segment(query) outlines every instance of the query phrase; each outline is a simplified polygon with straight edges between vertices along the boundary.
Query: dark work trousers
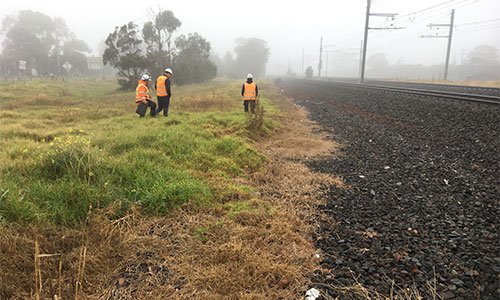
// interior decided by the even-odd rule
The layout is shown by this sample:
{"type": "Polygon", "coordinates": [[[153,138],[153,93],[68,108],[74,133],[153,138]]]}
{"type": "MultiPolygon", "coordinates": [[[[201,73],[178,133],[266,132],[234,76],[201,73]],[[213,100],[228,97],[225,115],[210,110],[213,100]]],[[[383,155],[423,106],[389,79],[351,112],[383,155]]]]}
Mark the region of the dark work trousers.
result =
{"type": "Polygon", "coordinates": [[[249,111],[249,105],[252,114],[255,113],[256,101],[254,100],[244,100],[244,111],[247,112],[249,111]]]}
{"type": "Polygon", "coordinates": [[[168,116],[169,106],[170,100],[170,96],[157,96],[158,102],[158,108],[156,112],[156,114],[159,114],[163,109],[163,114],[164,116],[168,116]]]}
{"type": "MultiPolygon", "coordinates": [[[[151,116],[155,116],[156,114],[156,103],[150,100],[149,101],[148,99],[146,104],[149,108],[150,106],[150,114],[151,116]]],[[[140,115],[140,117],[144,117],[144,116],[146,112],[146,110],[145,109],[144,114],[140,115]]]]}

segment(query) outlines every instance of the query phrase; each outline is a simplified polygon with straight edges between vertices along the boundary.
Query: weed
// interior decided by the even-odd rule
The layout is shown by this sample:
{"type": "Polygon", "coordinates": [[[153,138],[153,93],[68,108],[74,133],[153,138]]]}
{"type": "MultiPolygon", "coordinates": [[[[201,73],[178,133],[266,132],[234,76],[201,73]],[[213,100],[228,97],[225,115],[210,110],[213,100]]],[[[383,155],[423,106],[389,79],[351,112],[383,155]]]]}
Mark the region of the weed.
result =
{"type": "Polygon", "coordinates": [[[89,183],[95,180],[95,171],[98,167],[99,161],[90,148],[90,140],[80,135],[70,135],[62,138],[56,137],[50,144],[50,148],[46,152],[39,154],[39,168],[47,178],[55,180],[65,176],[78,178],[88,183],[89,183]]]}
{"type": "Polygon", "coordinates": [[[265,215],[265,210],[260,203],[253,201],[235,201],[225,205],[225,206],[228,210],[227,214],[229,218],[234,220],[236,218],[241,215],[248,214],[264,213],[265,215]]]}
{"type": "Polygon", "coordinates": [[[247,113],[246,124],[246,129],[250,132],[252,136],[257,136],[262,135],[263,131],[264,121],[265,110],[263,106],[258,102],[257,103],[254,113],[247,113]]]}
{"type": "Polygon", "coordinates": [[[193,235],[202,242],[204,243],[208,241],[208,238],[207,233],[209,230],[209,228],[205,226],[201,227],[199,227],[194,229],[193,235]]]}

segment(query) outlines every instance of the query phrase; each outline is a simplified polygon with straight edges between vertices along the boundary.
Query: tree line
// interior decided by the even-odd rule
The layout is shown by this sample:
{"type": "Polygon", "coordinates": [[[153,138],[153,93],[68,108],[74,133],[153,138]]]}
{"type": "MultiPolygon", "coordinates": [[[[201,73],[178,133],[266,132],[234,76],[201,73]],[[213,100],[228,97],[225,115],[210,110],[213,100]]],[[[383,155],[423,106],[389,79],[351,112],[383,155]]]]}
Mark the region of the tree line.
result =
{"type": "Polygon", "coordinates": [[[5,17],[2,21],[0,32],[3,36],[2,47],[2,53],[0,56],[0,69],[4,75],[18,76],[20,71],[30,76],[45,76],[51,74],[57,75],[61,69],[61,65],[66,61],[70,62],[75,67],[74,71],[80,70],[83,71],[87,69],[86,54],[91,52],[90,47],[82,40],[77,38],[75,34],[70,31],[62,18],[52,18],[39,12],[35,12],[30,10],[23,10],[17,14],[5,17]],[[20,70],[20,61],[25,61],[24,70],[20,70]]]}
{"type": "MultiPolygon", "coordinates": [[[[103,63],[115,69],[118,82],[122,89],[134,88],[138,79],[145,72],[156,78],[167,66],[174,70],[176,84],[198,83],[210,80],[217,76],[225,76],[231,78],[242,78],[249,72],[256,76],[264,76],[270,52],[266,41],[258,38],[236,38],[234,52],[228,51],[222,59],[212,52],[211,43],[197,33],[177,34],[182,24],[171,10],[150,11],[151,17],[141,26],[132,22],[115,27],[105,40],[103,52],[103,63]]],[[[87,64],[87,58],[91,53],[90,47],[70,31],[63,19],[57,17],[53,18],[42,13],[29,10],[23,10],[17,13],[4,18],[1,25],[0,32],[3,36],[2,51],[0,58],[0,73],[6,76],[35,76],[93,75],[87,64]],[[69,71],[61,66],[68,61],[72,67],[69,71]],[[25,62],[21,71],[20,61],[25,62]]]]}
{"type": "Polygon", "coordinates": [[[221,58],[217,55],[212,56],[212,60],[216,63],[218,70],[218,75],[233,78],[241,78],[248,73],[250,73],[256,77],[261,77],[265,75],[266,67],[270,54],[270,50],[265,40],[253,37],[255,38],[239,38],[235,40],[235,44],[234,52],[236,56],[235,58],[230,50],[221,58]]]}
{"type": "Polygon", "coordinates": [[[158,76],[166,66],[171,67],[175,74],[174,81],[178,84],[198,83],[210,80],[217,76],[226,76],[230,78],[241,78],[248,73],[258,76],[264,76],[266,67],[270,52],[266,41],[258,38],[239,38],[235,40],[236,45],[234,51],[237,57],[233,58],[232,52],[227,52],[223,59],[211,52],[211,46],[209,42],[197,33],[182,34],[174,39],[174,34],[183,23],[176,18],[173,12],[161,10],[153,14],[153,18],[142,26],[142,30],[133,21],[116,28],[106,39],[106,49],[103,56],[104,62],[118,69],[118,81],[121,87],[125,89],[134,87],[142,73],[147,72],[154,77],[158,76]]]}

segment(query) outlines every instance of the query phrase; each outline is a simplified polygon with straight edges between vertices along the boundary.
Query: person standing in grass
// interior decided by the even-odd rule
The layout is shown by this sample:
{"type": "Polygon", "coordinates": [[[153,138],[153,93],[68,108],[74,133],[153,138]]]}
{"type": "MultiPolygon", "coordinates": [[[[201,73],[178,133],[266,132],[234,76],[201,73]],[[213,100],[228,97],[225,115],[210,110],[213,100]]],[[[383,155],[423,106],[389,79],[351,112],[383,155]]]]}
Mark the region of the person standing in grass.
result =
{"type": "Polygon", "coordinates": [[[255,82],[253,82],[253,75],[249,73],[247,76],[247,81],[243,84],[241,94],[243,98],[244,104],[244,110],[247,114],[249,111],[249,107],[250,105],[250,110],[253,115],[255,112],[256,103],[258,94],[258,88],[255,82]]]}
{"type": "Polygon", "coordinates": [[[172,71],[170,68],[166,68],[161,76],[158,77],[155,86],[157,96],[158,104],[158,108],[155,114],[159,114],[163,109],[163,115],[168,117],[169,106],[171,95],[171,85],[170,78],[172,75],[172,71]]]}
{"type": "Polygon", "coordinates": [[[148,107],[150,107],[150,115],[154,117],[156,114],[156,103],[151,100],[152,99],[149,93],[148,85],[151,80],[149,75],[144,74],[139,81],[136,90],[136,97],[135,101],[138,107],[137,108],[136,113],[138,113],[140,117],[144,117],[146,113],[148,107]]]}

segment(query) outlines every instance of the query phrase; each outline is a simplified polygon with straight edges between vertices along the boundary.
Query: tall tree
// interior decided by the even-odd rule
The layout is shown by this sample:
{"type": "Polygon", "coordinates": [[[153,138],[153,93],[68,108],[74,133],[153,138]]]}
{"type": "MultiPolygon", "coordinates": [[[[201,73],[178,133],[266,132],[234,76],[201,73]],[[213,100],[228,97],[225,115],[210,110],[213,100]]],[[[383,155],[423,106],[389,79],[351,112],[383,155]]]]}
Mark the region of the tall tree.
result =
{"type": "Polygon", "coordinates": [[[224,71],[224,75],[225,75],[232,78],[238,78],[238,75],[235,69],[235,62],[232,54],[229,50],[224,56],[223,59],[224,71]]]}
{"type": "Polygon", "coordinates": [[[498,49],[492,46],[488,45],[479,45],[469,52],[468,57],[468,62],[470,63],[461,66],[460,71],[467,74],[466,77],[467,79],[476,80],[496,80],[500,79],[500,65],[499,58],[498,49]]]}
{"type": "Polygon", "coordinates": [[[209,58],[215,65],[217,68],[217,76],[223,76],[225,72],[224,63],[217,53],[211,52],[209,58]]]}
{"type": "Polygon", "coordinates": [[[313,70],[311,66],[308,66],[305,71],[305,77],[308,79],[312,79],[313,75],[313,70]]]}
{"type": "Polygon", "coordinates": [[[239,76],[243,76],[247,73],[251,73],[255,76],[264,76],[270,52],[266,41],[256,38],[238,38],[236,42],[235,52],[237,56],[235,60],[235,70],[239,76]]]}
{"type": "Polygon", "coordinates": [[[105,42],[106,46],[103,57],[104,63],[112,66],[118,69],[118,80],[122,88],[132,88],[141,74],[147,70],[153,77],[160,74],[164,68],[171,66],[175,73],[175,82],[181,84],[195,83],[209,80],[217,76],[217,67],[210,59],[210,43],[196,33],[180,36],[172,43],[173,34],[181,24],[171,11],[159,11],[155,16],[153,20],[145,23],[142,27],[142,40],[137,31],[137,26],[133,22],[116,28],[108,37],[105,42]]]}
{"type": "Polygon", "coordinates": [[[178,50],[178,55],[175,56],[173,65],[176,70],[176,82],[180,84],[197,83],[207,81],[214,78],[217,74],[217,67],[210,59],[210,43],[208,42],[197,33],[192,33],[186,36],[182,35],[176,39],[175,44],[178,50]]]}
{"type": "Polygon", "coordinates": [[[162,69],[171,64],[174,53],[174,48],[172,44],[173,36],[174,33],[182,24],[180,20],[176,18],[173,12],[169,10],[165,11],[161,10],[153,14],[153,17],[151,21],[145,23],[142,30],[144,41],[147,46],[147,56],[151,63],[155,64],[158,69],[162,69]]]}
{"type": "Polygon", "coordinates": [[[104,64],[108,64],[118,69],[118,82],[123,89],[131,89],[135,86],[142,73],[144,73],[148,66],[148,62],[143,52],[143,42],[140,38],[137,31],[137,25],[130,21],[128,24],[115,28],[114,32],[109,35],[105,42],[107,47],[103,55],[103,60],[104,64]]]}
{"type": "Polygon", "coordinates": [[[382,77],[386,77],[388,73],[390,66],[385,54],[383,53],[376,53],[372,55],[367,59],[366,64],[369,69],[370,74],[371,76],[382,77]]]}
{"type": "Polygon", "coordinates": [[[498,57],[498,49],[492,46],[488,45],[478,45],[480,46],[476,46],[473,50],[469,52],[468,57],[469,61],[471,64],[480,65],[499,64],[498,57]]]}
{"type": "MultiPolygon", "coordinates": [[[[34,12],[30,10],[23,10],[16,15],[6,16],[2,22],[2,29],[1,31],[7,35],[10,31],[15,30],[19,31],[21,30],[28,33],[42,45],[43,49],[47,54],[55,48],[56,38],[56,25],[52,18],[39,12],[34,12]]],[[[11,34],[12,35],[3,42],[8,44],[4,45],[4,49],[11,45],[16,45],[16,36],[11,34]]]]}

